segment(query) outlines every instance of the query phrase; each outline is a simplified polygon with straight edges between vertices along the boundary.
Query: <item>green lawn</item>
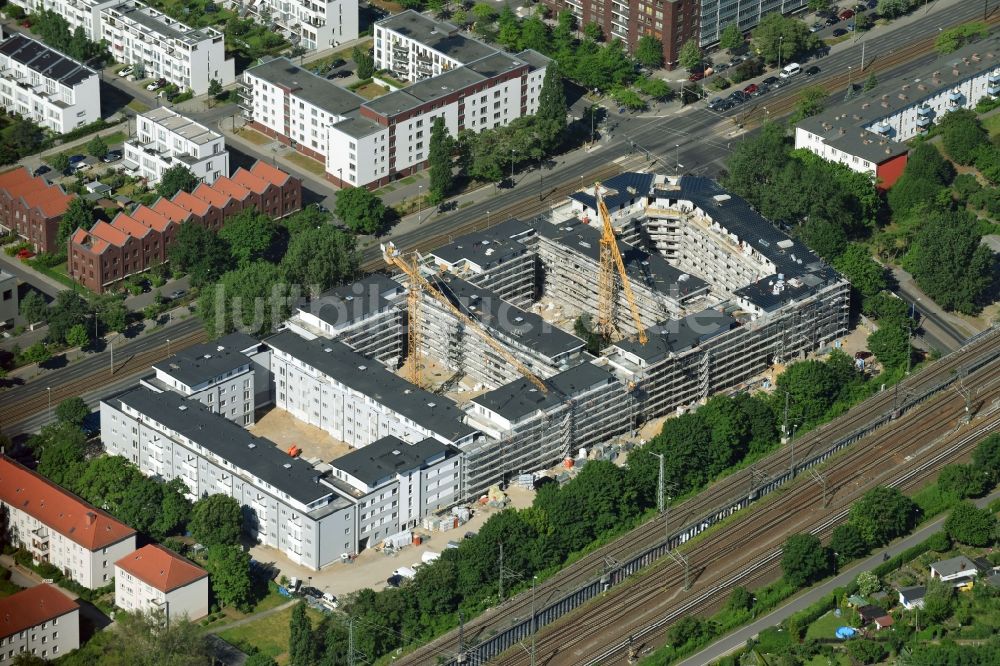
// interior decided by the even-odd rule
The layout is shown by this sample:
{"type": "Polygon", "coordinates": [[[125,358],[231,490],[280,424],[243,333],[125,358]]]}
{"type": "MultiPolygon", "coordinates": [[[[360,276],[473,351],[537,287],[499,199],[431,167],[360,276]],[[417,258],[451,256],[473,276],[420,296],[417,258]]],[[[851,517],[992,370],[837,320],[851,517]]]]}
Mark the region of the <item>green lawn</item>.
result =
{"type": "Polygon", "coordinates": [[[308,171],[322,177],[325,173],[325,167],[323,163],[305,155],[297,153],[291,153],[285,156],[287,160],[308,171]]]}
{"type": "MultiPolygon", "coordinates": [[[[288,644],[290,635],[289,624],[292,611],[292,606],[282,611],[232,629],[221,631],[218,635],[223,639],[235,645],[247,644],[255,646],[263,653],[274,658],[280,663],[287,663],[288,644]]],[[[314,624],[318,622],[321,616],[315,611],[307,608],[307,613],[314,624]]]]}
{"type": "Polygon", "coordinates": [[[982,125],[986,128],[990,135],[991,139],[999,134],[1000,134],[1000,114],[996,114],[982,120],[982,125]]]}
{"type": "Polygon", "coordinates": [[[275,140],[249,127],[243,127],[238,131],[238,135],[242,138],[256,145],[267,145],[275,140]]]}
{"type": "Polygon", "coordinates": [[[841,617],[836,617],[832,610],[811,624],[808,628],[806,634],[806,640],[813,639],[835,639],[835,635],[836,629],[847,624],[848,619],[848,613],[843,613],[841,617]]]}
{"type": "Polygon", "coordinates": [[[385,86],[372,82],[359,87],[354,91],[359,95],[366,99],[371,100],[384,95],[389,92],[385,86]]]}
{"type": "Polygon", "coordinates": [[[133,99],[132,101],[127,104],[128,108],[129,108],[138,113],[144,113],[149,111],[150,107],[137,99],[133,99]]]}
{"type": "Polygon", "coordinates": [[[851,666],[851,660],[847,654],[840,652],[836,652],[831,659],[820,655],[816,655],[804,663],[804,666],[851,666]]]}

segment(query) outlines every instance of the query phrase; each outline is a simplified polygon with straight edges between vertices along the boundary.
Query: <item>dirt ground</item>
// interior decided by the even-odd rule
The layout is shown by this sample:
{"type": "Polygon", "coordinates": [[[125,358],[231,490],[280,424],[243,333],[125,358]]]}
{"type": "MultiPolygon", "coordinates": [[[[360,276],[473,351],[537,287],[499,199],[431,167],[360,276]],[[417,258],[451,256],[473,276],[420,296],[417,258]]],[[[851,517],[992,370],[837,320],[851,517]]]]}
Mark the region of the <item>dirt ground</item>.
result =
{"type": "Polygon", "coordinates": [[[301,457],[307,460],[318,458],[324,462],[340,457],[353,450],[348,444],[335,439],[319,428],[303,423],[284,410],[275,408],[270,411],[254,425],[247,428],[251,433],[275,442],[281,450],[287,451],[290,446],[295,445],[302,449],[301,457]]]}

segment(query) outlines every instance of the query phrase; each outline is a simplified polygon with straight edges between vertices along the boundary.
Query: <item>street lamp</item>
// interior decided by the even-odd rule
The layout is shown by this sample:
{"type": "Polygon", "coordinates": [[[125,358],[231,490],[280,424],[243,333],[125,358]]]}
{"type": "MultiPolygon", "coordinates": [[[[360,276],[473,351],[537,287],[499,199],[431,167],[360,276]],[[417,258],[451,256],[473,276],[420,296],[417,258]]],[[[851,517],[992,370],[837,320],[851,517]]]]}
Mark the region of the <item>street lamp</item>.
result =
{"type": "Polygon", "coordinates": [[[167,355],[168,357],[171,355],[170,350],[170,342],[171,342],[169,338],[166,339],[167,349],[167,355]]]}
{"type": "Polygon", "coordinates": [[[513,148],[511,151],[511,178],[512,184],[513,186],[514,176],[514,168],[515,164],[514,160],[516,151],[513,148]]]}
{"type": "Polygon", "coordinates": [[[422,193],[423,186],[418,184],[418,223],[421,221],[423,200],[422,193]]]}
{"type": "Polygon", "coordinates": [[[680,146],[679,144],[675,144],[675,158],[676,166],[675,171],[679,173],[680,166],[679,159],[679,150],[680,146]]]}
{"type": "Polygon", "coordinates": [[[50,421],[52,417],[51,406],[51,387],[46,387],[48,403],[47,410],[50,421]]]}
{"type": "Polygon", "coordinates": [[[781,71],[782,49],[783,35],[779,35],[778,46],[778,68],[779,72],[781,71]]]}

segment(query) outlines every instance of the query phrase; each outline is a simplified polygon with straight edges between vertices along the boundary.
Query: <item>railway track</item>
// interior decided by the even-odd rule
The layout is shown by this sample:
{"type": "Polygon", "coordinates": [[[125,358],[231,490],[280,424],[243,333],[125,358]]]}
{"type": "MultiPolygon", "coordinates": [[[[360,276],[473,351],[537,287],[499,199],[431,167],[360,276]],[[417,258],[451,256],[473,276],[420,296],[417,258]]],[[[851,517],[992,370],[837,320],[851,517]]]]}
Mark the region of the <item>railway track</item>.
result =
{"type": "MultiPolygon", "coordinates": [[[[648,641],[661,634],[675,620],[696,608],[700,613],[723,602],[732,586],[777,578],[780,567],[780,544],[789,533],[807,530],[824,537],[846,517],[850,504],[869,488],[880,483],[907,489],[924,482],[946,463],[971,450],[982,435],[1000,424],[1000,415],[994,408],[982,422],[974,424],[971,435],[964,430],[955,433],[955,421],[965,413],[965,399],[951,390],[931,399],[925,408],[899,421],[896,427],[882,429],[838,455],[824,467],[828,486],[834,488],[834,501],[817,521],[808,519],[809,509],[817,504],[818,486],[810,481],[789,485],[781,498],[745,515],[738,523],[709,533],[688,555],[692,579],[699,582],[699,592],[681,593],[685,577],[680,567],[669,562],[644,574],[641,584],[627,584],[613,588],[600,599],[554,624],[552,631],[538,635],[538,662],[549,665],[614,663],[610,658],[624,651],[629,635],[648,641]],[[589,628],[614,632],[613,647],[593,658],[586,645],[595,635],[589,628]],[[732,562],[732,566],[701,580],[714,567],[732,562]],[[911,459],[922,460],[912,467],[911,459]],[[799,523],[789,516],[801,516],[799,523]]],[[[980,403],[1000,400],[1000,363],[993,363],[972,376],[981,389],[980,403]]],[[[494,661],[504,666],[526,663],[527,657],[519,648],[494,661]]]]}
{"type": "MultiPolygon", "coordinates": [[[[802,460],[824,449],[829,443],[869,426],[904,403],[908,397],[919,394],[966,367],[1000,356],[1000,334],[989,334],[946,356],[903,381],[897,389],[884,391],[861,403],[841,417],[794,440],[795,459],[802,460]]],[[[539,584],[536,589],[537,600],[547,601],[558,590],[563,594],[605,573],[608,560],[624,561],[663,541],[664,527],[661,520],[652,520],[645,523],[602,548],[588,554],[539,584]]],[[[671,508],[670,525],[681,526],[710,513],[717,507],[728,506],[762,478],[772,477],[788,470],[792,460],[791,447],[784,447],[746,469],[726,477],[702,492],[671,508]]],[[[478,617],[465,625],[463,638],[466,645],[472,645],[509,626],[514,618],[524,618],[530,615],[531,602],[529,594],[521,594],[499,608],[478,617]]],[[[431,663],[439,656],[456,654],[459,650],[457,629],[397,659],[397,663],[413,665],[431,663]]]]}

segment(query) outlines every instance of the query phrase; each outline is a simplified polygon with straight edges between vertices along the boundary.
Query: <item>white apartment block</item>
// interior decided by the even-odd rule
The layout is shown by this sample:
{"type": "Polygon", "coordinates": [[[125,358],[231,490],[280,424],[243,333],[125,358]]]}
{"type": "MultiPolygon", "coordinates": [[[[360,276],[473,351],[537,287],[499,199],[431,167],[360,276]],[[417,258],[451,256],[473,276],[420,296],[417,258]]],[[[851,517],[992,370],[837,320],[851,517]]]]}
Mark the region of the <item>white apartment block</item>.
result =
{"type": "Polygon", "coordinates": [[[72,33],[78,26],[82,28],[88,40],[99,43],[102,37],[100,13],[102,9],[120,2],[120,0],[11,0],[11,4],[17,5],[30,13],[37,13],[43,10],[49,10],[63,17],[69,25],[69,29],[72,33]]]}
{"type": "Polygon", "coordinates": [[[198,178],[209,184],[221,177],[229,175],[229,156],[223,137],[218,133],[166,107],[160,107],[136,116],[136,135],[124,144],[123,166],[138,176],[144,178],[151,184],[158,183],[164,172],[178,164],[184,165],[198,178]]]}
{"type": "Polygon", "coordinates": [[[358,0],[231,0],[228,4],[239,11],[243,11],[263,23],[273,23],[293,43],[309,50],[320,50],[359,38],[358,0]]]}
{"type": "Polygon", "coordinates": [[[84,587],[95,589],[109,584],[114,574],[114,561],[135,550],[136,532],[127,526],[35,473],[6,458],[0,458],[0,501],[9,511],[9,531],[13,543],[30,552],[36,563],[49,562],[84,587]]]}
{"type": "Polygon", "coordinates": [[[168,624],[183,619],[196,620],[208,614],[209,608],[208,572],[186,559],[159,545],[149,544],[115,562],[115,605],[125,611],[157,615],[161,614],[168,624]]]}
{"type": "Polygon", "coordinates": [[[308,340],[287,330],[265,339],[265,343],[272,349],[272,372],[275,383],[275,405],[299,420],[322,429],[331,436],[355,448],[363,447],[388,435],[413,445],[431,437],[444,444],[459,446],[473,439],[476,431],[463,423],[464,413],[449,399],[418,388],[371,359],[357,353],[341,341],[319,338],[308,340]]]}
{"type": "MultiPolygon", "coordinates": [[[[427,70],[408,66],[407,73],[414,84],[368,101],[284,59],[274,59],[247,70],[244,74],[243,108],[254,127],[325,163],[326,177],[339,186],[377,187],[427,167],[430,130],[436,118],[441,117],[452,136],[464,129],[479,130],[507,125],[515,119],[536,112],[548,59],[530,49],[515,55],[499,51],[464,35],[449,33],[446,39],[433,43],[450,57],[427,70]]],[[[384,34],[409,35],[407,43],[418,53],[424,51],[417,44],[437,30],[448,31],[454,29],[407,10],[376,25],[384,34]],[[399,21],[407,21],[421,28],[406,33],[399,21]]],[[[385,55],[388,46],[380,47],[376,38],[376,66],[400,69],[402,60],[389,62],[385,55]]]]}
{"type": "Polygon", "coordinates": [[[908,149],[904,142],[925,133],[944,115],[957,109],[974,109],[980,100],[1000,96],[1000,60],[997,56],[1000,38],[995,36],[966,46],[954,53],[939,57],[920,71],[882,82],[874,88],[797,124],[795,134],[795,147],[806,149],[827,160],[840,163],[857,172],[871,174],[883,188],[890,187],[901,174],[905,166],[908,149]]]}
{"type": "Polygon", "coordinates": [[[43,583],[34,587],[28,588],[0,600],[0,665],[12,664],[22,652],[44,660],[53,660],[79,647],[79,605],[54,586],[43,583]]]}
{"type": "Polygon", "coordinates": [[[374,57],[376,69],[388,70],[396,77],[412,82],[433,77],[496,53],[496,49],[462,34],[457,26],[443,21],[437,21],[412,10],[407,10],[377,22],[374,27],[374,57]]]}
{"type": "Polygon", "coordinates": [[[15,34],[0,43],[0,105],[9,113],[16,113],[32,120],[41,126],[58,133],[64,133],[101,119],[99,78],[97,73],[65,55],[21,34],[15,34]]]}
{"type": "Polygon", "coordinates": [[[160,12],[134,0],[125,0],[101,10],[102,36],[115,60],[133,65],[142,64],[147,78],[163,78],[183,90],[190,89],[197,95],[206,94],[211,80],[218,80],[223,86],[235,82],[235,68],[233,59],[225,59],[224,34],[213,28],[191,28],[160,12]]]}

